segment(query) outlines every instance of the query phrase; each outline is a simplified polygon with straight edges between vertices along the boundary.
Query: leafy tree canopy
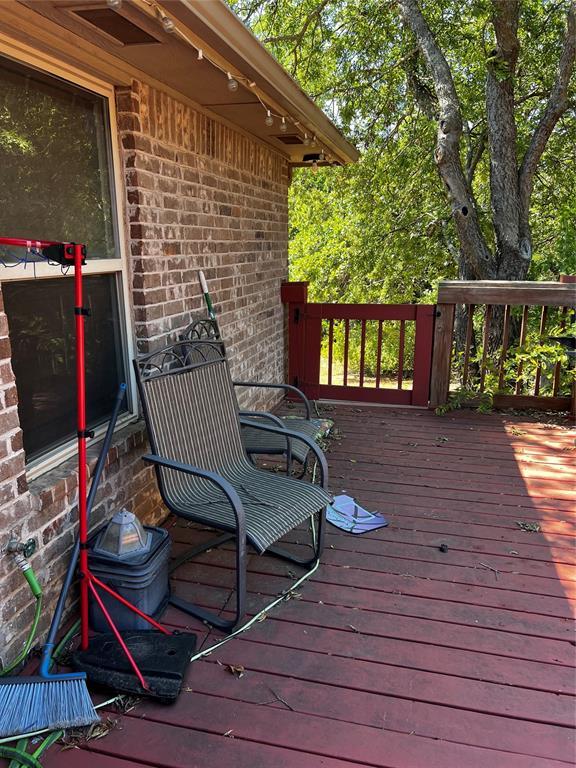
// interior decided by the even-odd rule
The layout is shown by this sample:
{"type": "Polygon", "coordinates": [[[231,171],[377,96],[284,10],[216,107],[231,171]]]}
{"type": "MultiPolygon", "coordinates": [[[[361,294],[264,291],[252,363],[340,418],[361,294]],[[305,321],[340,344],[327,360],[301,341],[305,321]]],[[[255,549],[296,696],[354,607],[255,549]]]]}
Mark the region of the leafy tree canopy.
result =
{"type": "MultiPolygon", "coordinates": [[[[462,134],[457,152],[477,211],[478,226],[489,250],[496,253],[498,247],[490,188],[490,135],[486,104],[486,79],[490,72],[496,85],[510,81],[517,138],[514,148],[518,168],[547,109],[566,42],[566,22],[571,3],[551,0],[508,0],[517,10],[518,59],[513,66],[500,53],[494,19],[502,2],[486,0],[384,2],[371,0],[230,0],[235,11],[363,152],[360,163],[346,167],[322,169],[315,175],[306,170],[296,172],[290,193],[291,215],[290,249],[292,278],[310,280],[314,299],[337,301],[420,301],[434,297],[437,280],[462,275],[462,250],[450,201],[435,164],[434,149],[441,108],[436,83],[417,37],[398,6],[418,8],[450,69],[461,112],[462,134]]],[[[572,77],[567,89],[566,107],[556,123],[535,171],[530,207],[532,255],[528,277],[547,280],[562,272],[573,272],[576,247],[576,116],[572,77]]]]}

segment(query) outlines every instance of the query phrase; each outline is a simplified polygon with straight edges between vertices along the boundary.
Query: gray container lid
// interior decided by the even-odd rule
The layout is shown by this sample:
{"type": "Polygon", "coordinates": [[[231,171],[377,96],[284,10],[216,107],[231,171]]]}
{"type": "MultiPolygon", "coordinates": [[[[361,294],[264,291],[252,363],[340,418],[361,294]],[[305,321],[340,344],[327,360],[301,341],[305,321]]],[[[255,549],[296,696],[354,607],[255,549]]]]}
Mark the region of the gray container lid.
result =
{"type": "Polygon", "coordinates": [[[145,529],[135,514],[123,507],[114,514],[97,537],[92,548],[94,552],[114,560],[123,561],[149,551],[151,544],[151,535],[145,529]]]}
{"type": "Polygon", "coordinates": [[[93,570],[101,572],[105,569],[108,572],[131,574],[136,575],[139,570],[147,572],[159,553],[160,548],[171,546],[168,531],[162,528],[145,526],[144,528],[148,535],[150,545],[146,551],[139,551],[133,555],[120,558],[105,552],[99,552],[94,546],[103,532],[99,533],[89,541],[89,549],[90,565],[93,570]]]}

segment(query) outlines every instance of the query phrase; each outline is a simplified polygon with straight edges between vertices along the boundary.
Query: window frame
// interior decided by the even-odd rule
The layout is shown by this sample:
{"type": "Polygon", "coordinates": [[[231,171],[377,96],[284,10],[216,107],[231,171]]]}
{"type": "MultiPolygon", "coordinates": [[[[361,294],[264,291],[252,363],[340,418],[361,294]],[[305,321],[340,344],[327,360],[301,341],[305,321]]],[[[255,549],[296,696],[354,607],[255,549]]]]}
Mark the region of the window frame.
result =
{"type": "MultiPolygon", "coordinates": [[[[124,187],[117,121],[114,86],[74,67],[16,41],[12,44],[0,39],[0,56],[105,98],[107,105],[107,136],[110,184],[113,225],[118,258],[88,260],[83,269],[83,275],[111,274],[115,276],[119,320],[127,388],[127,410],[118,419],[116,431],[136,420],[139,416],[137,403],[134,371],[131,362],[134,355],[134,336],[130,297],[130,285],[123,200],[124,196],[124,187]]],[[[77,438],[73,438],[26,464],[27,480],[32,480],[49,471],[73,456],[77,449],[77,438]]],[[[9,269],[0,269],[0,282],[55,278],[72,281],[71,275],[63,275],[59,270],[45,263],[37,263],[33,267],[15,266],[9,269]]],[[[95,442],[105,434],[107,424],[95,428],[95,442]]],[[[34,236],[42,237],[42,233],[30,232],[34,236]]]]}

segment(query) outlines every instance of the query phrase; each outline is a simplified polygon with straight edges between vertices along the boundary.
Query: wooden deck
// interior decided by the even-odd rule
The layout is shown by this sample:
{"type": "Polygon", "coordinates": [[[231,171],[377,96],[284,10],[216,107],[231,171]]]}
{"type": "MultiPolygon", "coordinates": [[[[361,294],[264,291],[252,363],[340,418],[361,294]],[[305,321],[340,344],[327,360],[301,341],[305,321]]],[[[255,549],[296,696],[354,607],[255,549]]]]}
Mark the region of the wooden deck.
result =
{"type": "MultiPolygon", "coordinates": [[[[109,714],[117,723],[105,738],[88,742],[86,751],[52,749],[43,759],[44,768],[128,768],[146,766],[169,768],[348,768],[361,765],[391,768],[552,768],[574,764],[574,637],[571,619],[575,593],[574,542],[575,431],[519,418],[461,412],[438,418],[429,411],[341,406],[332,412],[342,436],[330,448],[331,491],[352,493],[367,507],[387,514],[391,526],[376,533],[353,538],[330,526],[322,566],[300,590],[300,597],[281,604],[248,632],[190,667],[185,690],[171,708],[144,701],[126,715],[109,714]],[[229,665],[245,668],[239,679],[229,665]],[[522,531],[523,527],[541,527],[539,532],[522,531]]],[[[231,551],[214,551],[179,570],[175,589],[225,611],[231,600],[231,551]]],[[[249,568],[250,611],[255,612],[290,584],[291,569],[277,559],[252,555],[249,568]]],[[[194,628],[205,646],[219,637],[173,609],[166,617],[173,626],[194,628]]],[[[206,534],[178,524],[173,530],[177,553],[206,534]]]]}

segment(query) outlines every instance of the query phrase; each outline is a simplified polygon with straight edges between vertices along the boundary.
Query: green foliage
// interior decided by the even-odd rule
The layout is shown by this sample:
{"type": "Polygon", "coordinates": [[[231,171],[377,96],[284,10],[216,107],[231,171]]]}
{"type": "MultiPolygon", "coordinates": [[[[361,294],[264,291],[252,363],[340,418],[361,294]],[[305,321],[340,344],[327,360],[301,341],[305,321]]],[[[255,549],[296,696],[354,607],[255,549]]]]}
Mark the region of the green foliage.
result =
{"type": "Polygon", "coordinates": [[[479,393],[467,388],[462,388],[450,393],[448,401],[435,409],[435,413],[440,416],[463,408],[473,407],[481,413],[490,413],[493,409],[493,399],[491,394],[487,392],[479,393]]]}
{"type": "MultiPolygon", "coordinates": [[[[576,321],[567,319],[560,311],[553,317],[544,333],[540,333],[538,316],[535,312],[528,316],[527,331],[522,344],[517,337],[502,357],[502,348],[488,349],[485,357],[482,343],[470,352],[467,385],[462,387],[464,356],[462,351],[453,355],[453,381],[461,386],[460,391],[477,396],[482,392],[490,396],[516,393],[533,394],[538,380],[538,394],[542,396],[556,395],[569,397],[576,374],[576,370],[572,367],[565,347],[556,339],[574,337],[576,333],[576,321]]],[[[475,337],[481,340],[483,320],[482,316],[475,316],[475,337]]]]}
{"type": "MultiPolygon", "coordinates": [[[[310,280],[313,300],[346,301],[421,302],[433,299],[438,279],[458,277],[458,241],[451,222],[450,208],[433,162],[436,106],[433,88],[412,37],[401,24],[396,4],[371,0],[229,0],[236,11],[362,151],[362,160],[354,166],[321,170],[314,176],[307,170],[296,172],[290,195],[290,277],[310,280]]],[[[515,77],[518,148],[522,154],[542,113],[555,76],[564,33],[567,1],[522,0],[519,33],[521,49],[517,70],[512,74],[493,59],[492,3],[487,0],[442,1],[420,0],[421,8],[450,65],[462,107],[465,130],[461,156],[465,165],[484,140],[486,119],[484,87],[488,65],[501,77],[515,77]]],[[[561,272],[573,272],[576,246],[576,199],[574,195],[576,142],[574,105],[555,128],[539,166],[532,201],[533,258],[530,278],[551,279],[561,272]]],[[[480,212],[480,223],[489,244],[493,245],[488,156],[484,150],[474,171],[473,188],[480,212]]]]}

